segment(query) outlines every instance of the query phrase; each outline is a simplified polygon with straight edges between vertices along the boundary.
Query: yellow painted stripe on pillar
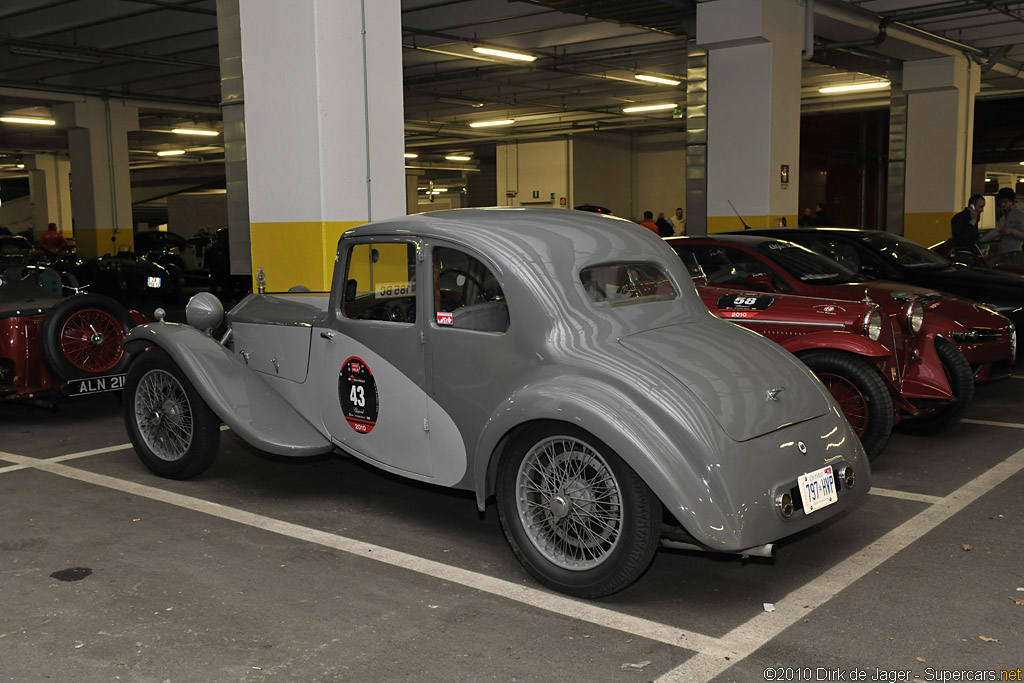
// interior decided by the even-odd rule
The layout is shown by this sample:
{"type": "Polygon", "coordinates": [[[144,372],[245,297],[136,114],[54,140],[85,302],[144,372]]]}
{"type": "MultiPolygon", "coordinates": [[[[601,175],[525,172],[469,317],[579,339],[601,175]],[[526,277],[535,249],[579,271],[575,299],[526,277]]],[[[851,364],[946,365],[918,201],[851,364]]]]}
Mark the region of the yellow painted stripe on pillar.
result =
{"type": "Polygon", "coordinates": [[[113,228],[99,228],[91,230],[80,227],[75,238],[76,247],[79,257],[84,259],[116,253],[123,248],[134,250],[133,230],[129,229],[120,229],[115,237],[113,228]]]}
{"type": "Polygon", "coordinates": [[[904,236],[926,247],[945,240],[951,236],[951,227],[950,222],[955,212],[930,212],[926,213],[905,213],[904,218],[904,236]]]}
{"type": "Polygon", "coordinates": [[[772,227],[779,227],[781,217],[786,219],[787,226],[796,226],[798,218],[796,215],[789,215],[743,216],[742,221],[735,214],[724,216],[708,216],[707,221],[707,230],[708,234],[731,231],[742,230],[744,222],[750,229],[772,227]]]}
{"type": "Polygon", "coordinates": [[[308,222],[280,222],[252,223],[250,227],[253,285],[255,291],[255,276],[261,266],[265,274],[267,291],[285,291],[296,285],[303,285],[314,291],[330,290],[337,242],[342,233],[351,228],[365,223],[365,221],[312,221],[308,222]]]}

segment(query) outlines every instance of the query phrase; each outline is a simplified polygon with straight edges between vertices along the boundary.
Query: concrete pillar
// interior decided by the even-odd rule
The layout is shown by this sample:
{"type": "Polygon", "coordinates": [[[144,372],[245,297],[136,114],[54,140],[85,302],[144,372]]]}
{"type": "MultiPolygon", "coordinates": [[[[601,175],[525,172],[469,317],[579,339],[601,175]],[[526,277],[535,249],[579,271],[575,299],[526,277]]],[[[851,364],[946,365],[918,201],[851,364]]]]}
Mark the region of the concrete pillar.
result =
{"type": "Polygon", "coordinates": [[[85,258],[116,252],[121,247],[133,248],[133,229],[127,131],[138,129],[138,109],[108,100],[89,98],[88,100],[54,105],[54,114],[58,128],[67,129],[71,159],[72,208],[74,219],[74,229],[79,255],[85,258]]]}
{"type": "Polygon", "coordinates": [[[330,287],[337,240],[344,230],[367,221],[407,214],[403,148],[404,139],[400,3],[363,0],[248,0],[240,3],[242,61],[245,83],[245,124],[253,269],[264,268],[270,290],[284,290],[299,283],[315,290],[330,287]]]}
{"type": "Polygon", "coordinates": [[[707,231],[711,233],[743,228],[732,207],[751,228],[776,226],[784,216],[790,225],[796,225],[798,206],[800,87],[801,80],[804,10],[795,0],[716,0],[697,4],[697,45],[707,50],[707,231]]]}
{"type": "Polygon", "coordinates": [[[34,234],[38,236],[45,232],[49,223],[56,223],[66,237],[73,237],[72,215],[70,185],[70,161],[59,156],[46,154],[40,154],[25,159],[26,169],[29,173],[31,199],[33,206],[33,222],[34,234]]]}
{"type": "Polygon", "coordinates": [[[906,176],[904,219],[904,235],[926,246],[950,237],[950,220],[953,214],[963,209],[969,196],[973,147],[974,99],[980,88],[980,68],[964,56],[948,56],[931,59],[907,62],[903,65],[903,90],[907,97],[906,176]]]}

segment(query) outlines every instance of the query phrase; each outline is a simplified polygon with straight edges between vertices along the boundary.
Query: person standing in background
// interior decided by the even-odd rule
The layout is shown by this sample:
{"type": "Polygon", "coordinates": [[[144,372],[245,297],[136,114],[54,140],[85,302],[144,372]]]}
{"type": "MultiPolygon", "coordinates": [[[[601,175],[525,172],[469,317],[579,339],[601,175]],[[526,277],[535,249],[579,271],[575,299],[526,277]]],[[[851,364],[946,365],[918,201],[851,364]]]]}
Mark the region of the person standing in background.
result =
{"type": "Polygon", "coordinates": [[[668,219],[672,229],[672,235],[685,235],[686,233],[684,212],[682,207],[677,207],[674,214],[668,219]]]}
{"type": "Polygon", "coordinates": [[[665,237],[672,236],[673,232],[672,226],[665,216],[663,212],[659,212],[658,217],[655,221],[655,225],[657,226],[659,236],[665,237]]]}
{"type": "Polygon", "coordinates": [[[40,238],[39,243],[42,249],[50,254],[54,254],[58,252],[62,249],[67,246],[67,242],[55,223],[51,222],[46,230],[40,238]]]}
{"type": "Polygon", "coordinates": [[[1016,206],[1016,193],[1012,188],[1004,187],[999,190],[996,195],[996,227],[982,238],[979,242],[990,242],[998,240],[998,252],[993,260],[998,264],[1007,264],[1020,265],[1024,264],[1024,253],[1021,248],[1024,243],[1024,212],[1016,206]]]}
{"type": "Polygon", "coordinates": [[[639,224],[652,232],[657,235],[659,234],[658,226],[654,223],[653,218],[653,212],[649,211],[644,211],[644,220],[639,224]]]}
{"type": "Polygon", "coordinates": [[[979,254],[977,245],[978,237],[978,224],[986,203],[985,198],[979,194],[972,194],[969,199],[968,206],[962,211],[954,215],[951,220],[951,233],[953,241],[953,262],[971,266],[975,265],[979,254]]]}

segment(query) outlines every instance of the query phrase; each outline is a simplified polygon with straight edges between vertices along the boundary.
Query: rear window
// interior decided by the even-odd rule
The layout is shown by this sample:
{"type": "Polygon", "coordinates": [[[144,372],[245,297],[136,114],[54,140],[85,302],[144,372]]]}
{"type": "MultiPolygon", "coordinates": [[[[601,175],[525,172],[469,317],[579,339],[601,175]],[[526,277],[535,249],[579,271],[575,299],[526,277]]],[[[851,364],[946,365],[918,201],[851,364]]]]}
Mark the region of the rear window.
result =
{"type": "Polygon", "coordinates": [[[603,308],[668,300],[676,298],[676,292],[667,276],[659,266],[652,264],[635,264],[622,263],[596,266],[583,269],[580,274],[581,281],[586,292],[596,305],[603,308]]]}

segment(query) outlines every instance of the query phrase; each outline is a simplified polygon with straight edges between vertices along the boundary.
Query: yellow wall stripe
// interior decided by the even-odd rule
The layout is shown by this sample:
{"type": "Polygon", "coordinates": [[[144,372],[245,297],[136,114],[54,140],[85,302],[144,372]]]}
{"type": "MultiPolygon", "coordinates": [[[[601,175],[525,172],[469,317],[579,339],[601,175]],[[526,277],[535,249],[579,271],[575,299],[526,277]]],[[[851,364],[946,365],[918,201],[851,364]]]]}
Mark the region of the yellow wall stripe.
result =
{"type": "Polygon", "coordinates": [[[751,228],[779,227],[780,218],[785,217],[788,227],[796,227],[798,218],[796,215],[775,216],[743,216],[741,221],[735,214],[726,216],[708,216],[707,221],[707,230],[709,234],[729,231],[742,230],[744,222],[751,228]]]}
{"type": "Polygon", "coordinates": [[[267,291],[285,291],[296,285],[303,285],[314,291],[330,290],[337,242],[343,232],[355,226],[362,225],[366,221],[312,221],[308,222],[282,222],[252,223],[250,227],[251,237],[251,249],[254,292],[256,287],[255,276],[261,266],[267,278],[266,283],[267,291]]]}
{"type": "MultiPolygon", "coordinates": [[[[114,233],[113,228],[98,228],[94,230],[79,228],[78,233],[75,237],[76,246],[79,258],[85,259],[110,254],[115,254],[122,248],[134,250],[133,230],[129,229],[119,230],[116,236],[116,241],[112,240],[114,233]]],[[[66,230],[64,233],[66,237],[70,236],[66,230]]]]}
{"type": "Polygon", "coordinates": [[[951,235],[951,229],[950,222],[955,212],[908,213],[904,214],[904,236],[924,246],[929,247],[934,244],[948,239],[951,235]]]}

